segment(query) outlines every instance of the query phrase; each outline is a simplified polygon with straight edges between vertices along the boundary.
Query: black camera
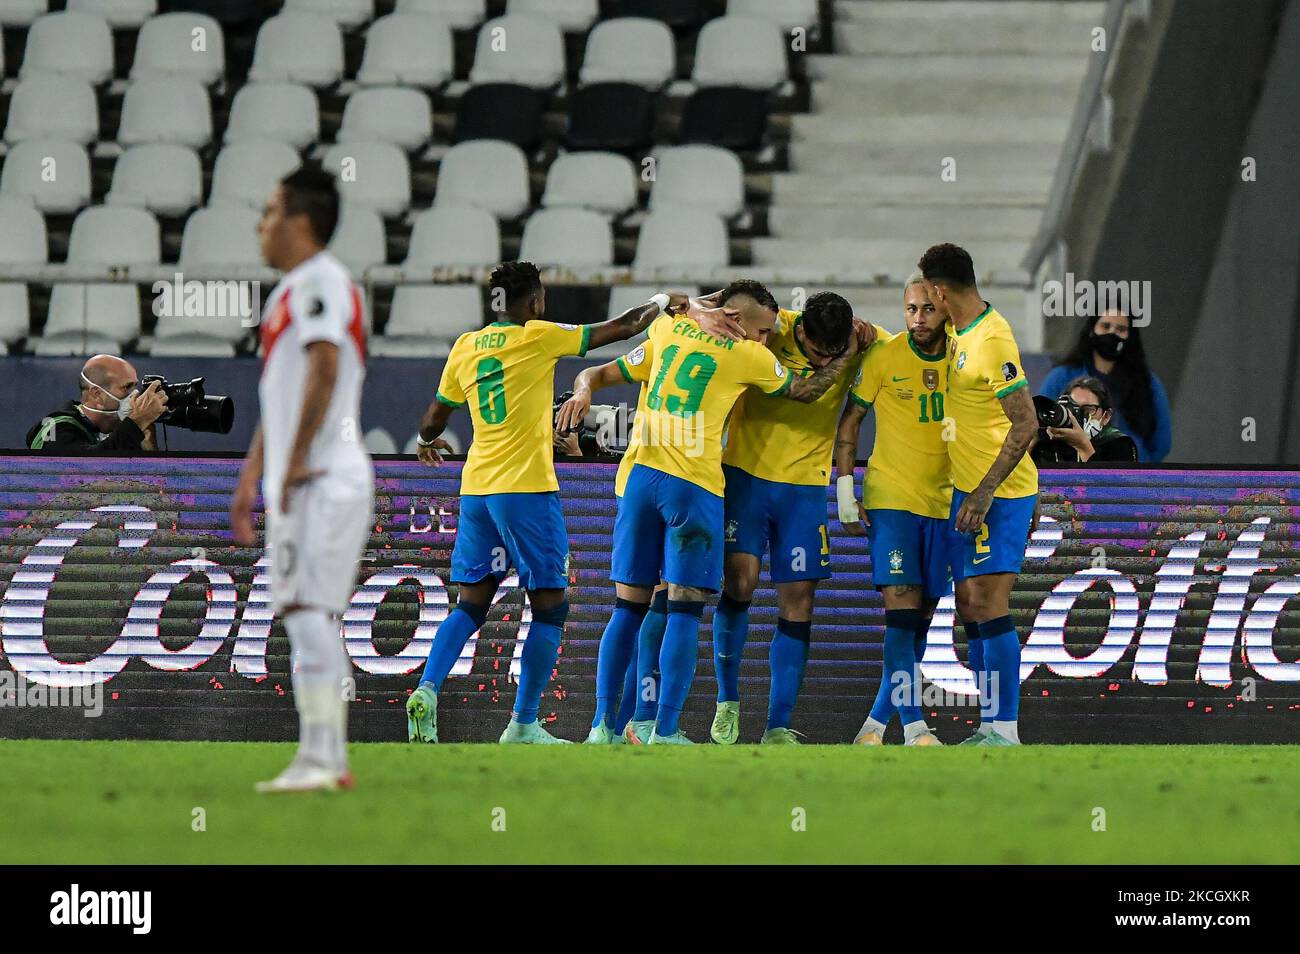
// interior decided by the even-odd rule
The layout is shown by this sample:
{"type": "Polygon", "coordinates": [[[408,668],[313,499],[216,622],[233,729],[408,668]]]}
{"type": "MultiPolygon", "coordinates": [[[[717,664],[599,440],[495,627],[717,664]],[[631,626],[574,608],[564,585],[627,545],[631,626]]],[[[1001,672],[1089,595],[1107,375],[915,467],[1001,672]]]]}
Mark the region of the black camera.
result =
{"type": "MultiPolygon", "coordinates": [[[[602,437],[600,421],[608,425],[616,412],[615,408],[603,405],[591,405],[587,414],[576,430],[582,455],[586,457],[619,455],[623,451],[606,445],[606,438],[602,437]]],[[[557,398],[553,405],[553,422],[563,404],[573,396],[573,391],[566,391],[557,398]]]]}
{"type": "Polygon", "coordinates": [[[167,397],[167,410],[157,418],[157,422],[197,432],[228,434],[233,424],[234,407],[231,397],[218,395],[206,395],[204,387],[204,378],[200,377],[184,383],[169,384],[163,375],[143,375],[142,386],[146,388],[154,381],[159,382],[159,388],[167,397]]]}
{"type": "MultiPolygon", "coordinates": [[[[1084,427],[1085,419],[1082,408],[1071,398],[1067,395],[1054,399],[1041,395],[1035,395],[1033,401],[1040,429],[1053,428],[1068,428],[1070,415],[1074,417],[1080,427],[1084,427]]],[[[1041,439],[1047,439],[1044,433],[1041,439]]]]}

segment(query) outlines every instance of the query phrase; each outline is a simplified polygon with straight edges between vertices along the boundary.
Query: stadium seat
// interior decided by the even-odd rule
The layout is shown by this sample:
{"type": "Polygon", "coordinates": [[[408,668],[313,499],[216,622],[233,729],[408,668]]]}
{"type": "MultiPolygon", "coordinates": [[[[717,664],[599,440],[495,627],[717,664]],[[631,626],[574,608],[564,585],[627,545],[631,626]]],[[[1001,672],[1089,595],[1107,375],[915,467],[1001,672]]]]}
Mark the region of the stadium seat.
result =
{"type": "Polygon", "coordinates": [[[489,211],[499,219],[513,219],[522,215],[529,207],[530,196],[527,161],[519,147],[509,143],[490,140],[475,140],[453,146],[444,156],[439,167],[435,204],[466,203],[489,211]]]}
{"type": "Polygon", "coordinates": [[[728,0],[727,15],[749,16],[770,21],[787,31],[795,27],[812,27],[819,22],[818,0],[728,0]]]}
{"type": "Polygon", "coordinates": [[[256,265],[263,264],[257,233],[259,213],[244,206],[223,205],[197,209],[187,218],[182,237],[179,259],[182,268],[195,270],[256,265]]]}
{"type": "Polygon", "coordinates": [[[542,116],[545,105],[545,95],[540,91],[529,86],[501,83],[472,86],[459,100],[453,142],[461,142],[477,139],[495,139],[510,142],[530,153],[539,143],[542,132],[542,116]]]}
{"type": "Polygon", "coordinates": [[[370,340],[370,352],[376,356],[445,357],[457,338],[465,332],[477,330],[483,326],[483,308],[480,290],[477,285],[403,285],[396,288],[385,333],[370,340]]]}
{"type": "Polygon", "coordinates": [[[685,29],[701,23],[709,14],[708,5],[700,0],[611,0],[609,15],[615,17],[639,17],[661,20],[675,29],[685,29]]]}
{"type": "Polygon", "coordinates": [[[493,265],[500,260],[500,235],[498,223],[491,213],[475,206],[446,202],[424,211],[415,217],[403,268],[478,268],[493,265]]]}
{"type": "Polygon", "coordinates": [[[11,27],[25,27],[30,25],[34,20],[47,12],[50,0],[5,0],[0,5],[0,26],[11,27]]]}
{"type": "Polygon", "coordinates": [[[683,143],[703,143],[734,151],[755,150],[762,146],[768,127],[768,92],[732,87],[712,87],[697,91],[689,97],[683,110],[680,134],[683,143]]]}
{"type": "Polygon", "coordinates": [[[235,95],[232,103],[224,141],[230,143],[252,140],[273,140],[286,143],[300,151],[320,139],[319,111],[315,92],[309,87],[301,84],[269,82],[245,84],[235,95]]]}
{"type": "Polygon", "coordinates": [[[649,90],[659,90],[674,77],[676,66],[675,42],[671,31],[663,22],[642,18],[619,18],[598,23],[589,36],[579,77],[582,84],[613,82],[637,84],[649,90]]]}
{"type": "Polygon", "coordinates": [[[28,139],[56,139],[84,146],[97,138],[99,130],[98,108],[94,91],[86,81],[67,76],[47,75],[42,74],[21,80],[14,89],[10,102],[4,140],[11,144],[28,139]]]}
{"type": "Polygon", "coordinates": [[[115,351],[140,335],[140,303],[138,286],[126,283],[80,284],[76,283],[60,283],[53,286],[43,337],[36,347],[36,355],[47,356],[95,353],[100,350],[115,351]],[[104,341],[111,342],[108,349],[103,348],[104,341]]]}
{"type": "Polygon", "coordinates": [[[352,203],[347,203],[341,206],[339,222],[329,243],[329,250],[355,275],[359,276],[368,268],[386,263],[387,250],[384,224],[379,214],[372,209],[352,203]]]}
{"type": "MultiPolygon", "coordinates": [[[[0,265],[44,265],[48,259],[46,226],[43,216],[30,202],[22,198],[0,197],[0,265]]],[[[7,352],[9,345],[29,334],[29,295],[26,283],[5,281],[0,283],[0,342],[7,352]]]]}
{"type": "Polygon", "coordinates": [[[634,207],[637,202],[637,169],[628,158],[620,154],[601,152],[580,152],[561,155],[550,167],[542,200],[543,207],[579,207],[591,209],[607,216],[619,216],[634,207]]]}
{"type": "Polygon", "coordinates": [[[0,195],[11,198],[21,197],[34,204],[36,208],[47,214],[65,214],[74,212],[89,203],[91,196],[91,177],[89,156],[84,148],[76,143],[46,140],[26,140],[9,149],[0,174],[0,195]]]}
{"type": "Polygon", "coordinates": [[[317,14],[331,19],[343,29],[353,29],[371,20],[374,15],[374,0],[285,0],[283,8],[286,12],[317,14]]]}
{"type": "Polygon", "coordinates": [[[131,29],[138,28],[155,14],[158,6],[157,0],[68,0],[67,9],[71,11],[93,13],[105,19],[112,29],[131,29]]]}
{"type": "Polygon", "coordinates": [[[688,145],[666,149],[657,156],[655,181],[650,200],[651,211],[667,206],[687,207],[712,212],[725,218],[737,217],[744,209],[744,173],[741,161],[734,153],[717,147],[704,145],[688,145]]]}
{"type": "Polygon", "coordinates": [[[151,213],[143,209],[126,206],[92,206],[82,210],[74,220],[69,239],[67,259],[69,263],[112,266],[145,266],[158,264],[161,259],[161,240],[158,222],[151,213]]]}
{"type": "Polygon", "coordinates": [[[729,248],[727,231],[721,219],[710,213],[688,208],[665,207],[650,213],[642,224],[633,265],[636,269],[683,268],[699,269],[727,265],[729,261],[729,248]]]}
{"type": "Polygon", "coordinates": [[[754,17],[724,16],[710,21],[703,26],[698,36],[692,80],[697,87],[732,86],[769,91],[787,80],[786,44],[780,28],[770,21],[754,17]]]}
{"type": "Polygon", "coordinates": [[[398,13],[379,18],[368,28],[363,58],[355,80],[362,85],[405,85],[433,89],[439,88],[452,78],[454,66],[452,33],[446,22],[434,16],[398,13]]]}
{"type": "Polygon", "coordinates": [[[339,176],[340,199],[371,207],[387,218],[402,214],[409,208],[411,199],[410,169],[406,154],[394,144],[379,142],[348,142],[335,144],[325,154],[322,161],[323,167],[339,176]]]}
{"type": "Polygon", "coordinates": [[[302,164],[300,156],[292,147],[282,142],[249,140],[226,145],[217,156],[213,169],[209,197],[209,205],[232,203],[260,210],[279,181],[302,164]]]}
{"type": "Polygon", "coordinates": [[[185,75],[207,87],[220,80],[225,73],[225,52],[224,35],[220,24],[211,17],[195,13],[176,12],[162,14],[146,21],[139,31],[131,74],[132,79],[157,73],[185,75]]]}
{"type": "Polygon", "coordinates": [[[395,12],[403,14],[435,15],[456,30],[467,30],[477,27],[486,18],[487,0],[398,0],[395,12]]]}
{"type": "Polygon", "coordinates": [[[535,16],[515,15],[501,17],[488,21],[479,30],[473,67],[469,76],[471,84],[512,83],[544,89],[556,86],[563,80],[565,68],[565,52],[562,31],[553,22],[535,16]]]}
{"type": "Polygon", "coordinates": [[[27,285],[22,282],[0,281],[0,354],[8,354],[14,342],[28,336],[30,329],[30,299],[27,285]]]}
{"type": "Polygon", "coordinates": [[[257,34],[253,63],[248,75],[249,80],[255,82],[276,81],[304,83],[313,87],[327,87],[336,84],[342,76],[344,63],[342,36],[336,23],[325,17],[313,14],[285,12],[265,20],[257,34]]]}
{"type": "Polygon", "coordinates": [[[603,150],[622,153],[643,155],[653,141],[655,109],[655,94],[638,85],[627,83],[602,83],[581,87],[572,95],[565,142],[570,150],[603,150]]]}
{"type": "MultiPolygon", "coordinates": [[[[615,285],[610,288],[610,292],[606,318],[615,318],[632,308],[640,306],[649,301],[652,296],[662,291],[663,287],[643,285],[615,285]]],[[[608,361],[627,353],[636,345],[635,341],[619,341],[588,351],[586,357],[608,361]]]]}
{"type": "Polygon", "coordinates": [[[55,74],[70,77],[96,85],[106,82],[113,75],[113,38],[108,24],[102,16],[91,13],[67,11],[42,16],[33,22],[28,32],[20,77],[55,74]]]}
{"type": "Polygon", "coordinates": [[[599,16],[599,0],[509,0],[506,9],[507,15],[532,15],[550,20],[566,32],[581,33],[586,32],[599,16]]]}
{"type": "Polygon", "coordinates": [[[182,357],[233,358],[236,354],[235,344],[221,337],[196,328],[211,328],[211,324],[207,319],[192,317],[161,317],[155,327],[154,336],[149,352],[152,357],[182,357]]]}
{"type": "Polygon", "coordinates": [[[173,216],[180,215],[197,206],[202,200],[202,171],[200,159],[193,149],[173,144],[148,144],[131,147],[118,159],[114,167],[111,188],[105,199],[107,204],[141,207],[158,214],[173,216]]]}
{"type": "Polygon", "coordinates": [[[336,137],[337,142],[358,140],[390,142],[409,152],[419,149],[432,138],[432,108],[428,96],[420,90],[407,87],[374,87],[356,90],[348,99],[343,112],[341,127],[336,137]]]}
{"type": "Polygon", "coordinates": [[[187,76],[163,75],[146,75],[131,81],[124,99],[117,141],[124,146],[156,142],[181,144],[197,149],[208,144],[212,137],[212,121],[211,106],[206,89],[196,80],[187,76]]]}
{"type": "Polygon", "coordinates": [[[529,217],[523,233],[519,256],[521,260],[531,261],[541,266],[556,266],[572,268],[597,268],[611,265],[613,261],[613,234],[608,219],[593,210],[575,208],[542,209],[529,217]]]}

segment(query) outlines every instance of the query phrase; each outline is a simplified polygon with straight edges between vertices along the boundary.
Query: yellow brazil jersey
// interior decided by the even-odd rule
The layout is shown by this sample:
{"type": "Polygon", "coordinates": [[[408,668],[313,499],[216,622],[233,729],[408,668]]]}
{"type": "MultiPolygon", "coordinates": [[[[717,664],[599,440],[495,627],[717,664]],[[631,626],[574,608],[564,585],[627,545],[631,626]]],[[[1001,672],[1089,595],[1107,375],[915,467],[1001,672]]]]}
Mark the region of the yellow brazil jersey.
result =
{"type": "Polygon", "coordinates": [[[723,495],[722,443],[728,417],[741,394],[751,385],[773,396],[787,390],[793,378],[772,352],[756,341],[723,341],[704,333],[692,319],[664,315],[651,324],[645,344],[618,361],[626,378],[649,384],[636,418],[636,463],[681,478],[719,496],[723,495]]]}
{"type": "MultiPolygon", "coordinates": [[[[723,462],[764,480],[800,485],[828,486],[834,440],[845,395],[851,385],[852,371],[848,370],[813,404],[771,399],[758,391],[747,392],[738,402],[730,424],[723,462]]],[[[802,314],[782,309],[778,325],[769,337],[768,347],[791,372],[801,377],[809,376],[815,371],[794,334],[802,314]]],[[[880,339],[888,338],[890,333],[877,326],[876,331],[880,339]]]]}
{"type": "Polygon", "coordinates": [[[475,434],[461,475],[462,495],[546,492],[559,490],[553,464],[553,432],[554,368],[559,357],[585,354],[590,326],[563,325],[537,319],[521,325],[501,321],[459,336],[447,358],[436,399],[455,408],[468,403],[475,434]]]}
{"type": "MultiPolygon", "coordinates": [[[[978,486],[999,454],[1011,425],[1000,403],[1005,396],[1028,385],[1010,325],[990,304],[974,322],[957,332],[950,322],[947,326],[949,369],[948,413],[954,420],[955,429],[949,450],[953,486],[968,494],[978,486]]],[[[996,497],[1017,498],[1038,493],[1038,476],[1036,467],[1027,453],[994,493],[996,497]]]]}
{"type": "Polygon", "coordinates": [[[900,510],[927,517],[948,518],[952,491],[947,443],[944,439],[948,369],[946,349],[931,357],[918,350],[907,332],[885,340],[878,340],[863,357],[850,399],[866,408],[874,407],[876,418],[875,441],[865,476],[863,503],[864,508],[900,510]]]}

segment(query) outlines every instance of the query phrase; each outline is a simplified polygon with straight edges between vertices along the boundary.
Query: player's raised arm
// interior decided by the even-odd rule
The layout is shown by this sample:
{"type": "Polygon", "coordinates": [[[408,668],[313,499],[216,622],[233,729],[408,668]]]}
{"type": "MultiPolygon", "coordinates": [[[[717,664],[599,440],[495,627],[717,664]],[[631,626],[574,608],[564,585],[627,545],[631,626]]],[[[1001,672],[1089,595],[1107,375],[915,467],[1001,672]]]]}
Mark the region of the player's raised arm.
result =
{"type": "Polygon", "coordinates": [[[846,369],[853,358],[860,354],[861,338],[857,333],[850,334],[846,350],[836,358],[807,377],[797,378],[791,381],[790,386],[782,392],[781,396],[804,403],[812,403],[818,400],[835,382],[846,369]]]}
{"type": "Polygon", "coordinates": [[[1000,397],[999,401],[1011,425],[998,455],[977,488],[964,501],[957,515],[956,527],[959,532],[973,532],[978,530],[988,512],[997,489],[1029,450],[1037,432],[1037,419],[1028,387],[1017,387],[1000,397]]]}
{"type": "Polygon", "coordinates": [[[739,340],[745,337],[743,329],[734,314],[711,304],[708,300],[696,299],[686,294],[677,292],[664,292],[656,295],[647,303],[635,307],[612,319],[589,326],[588,349],[632,338],[646,330],[653,321],[662,314],[684,314],[694,319],[703,331],[717,338],[739,340]]]}

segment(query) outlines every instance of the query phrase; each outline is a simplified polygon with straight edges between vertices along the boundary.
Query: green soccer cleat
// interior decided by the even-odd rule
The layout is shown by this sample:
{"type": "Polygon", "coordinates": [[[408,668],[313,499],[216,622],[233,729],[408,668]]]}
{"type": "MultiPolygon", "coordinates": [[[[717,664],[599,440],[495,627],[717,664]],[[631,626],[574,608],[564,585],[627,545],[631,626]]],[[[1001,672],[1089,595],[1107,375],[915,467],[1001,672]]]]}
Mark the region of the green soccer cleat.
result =
{"type": "Polygon", "coordinates": [[[980,740],[974,744],[983,747],[1013,747],[1020,744],[1005,737],[995,730],[991,730],[980,740]]]}
{"type": "Polygon", "coordinates": [[[408,742],[437,743],[437,694],[430,685],[421,684],[406,701],[406,708],[408,723],[408,742]]]}
{"type": "Polygon", "coordinates": [[[681,745],[693,745],[694,743],[687,737],[683,731],[679,729],[677,732],[667,736],[662,736],[658,734],[656,730],[652,732],[647,744],[652,745],[660,744],[681,745]]]}
{"type": "Polygon", "coordinates": [[[623,745],[628,744],[625,736],[620,733],[612,733],[609,744],[614,745],[623,745]]]}
{"type": "Polygon", "coordinates": [[[597,726],[592,727],[587,738],[585,740],[584,744],[613,744],[614,736],[610,729],[606,720],[602,720],[597,726]]]}
{"type": "Polygon", "coordinates": [[[550,745],[559,744],[563,745],[572,744],[570,740],[562,739],[553,736],[536,721],[525,725],[516,722],[513,717],[499,738],[500,744],[543,744],[550,745]]]}
{"type": "Polygon", "coordinates": [[[981,726],[970,736],[956,745],[961,746],[968,746],[981,745],[986,735],[992,731],[991,728],[981,726]]]}
{"type": "Polygon", "coordinates": [[[710,736],[715,743],[722,745],[731,745],[737,742],[739,734],[739,703],[735,701],[726,701],[717,703],[715,718],[710,729],[710,736]]]}
{"type": "Polygon", "coordinates": [[[656,721],[652,720],[630,721],[625,728],[623,738],[628,744],[637,745],[647,744],[653,732],[656,721]]]}
{"type": "Polygon", "coordinates": [[[776,727],[765,731],[760,740],[760,744],[775,745],[801,745],[796,731],[786,727],[776,727]]]}

